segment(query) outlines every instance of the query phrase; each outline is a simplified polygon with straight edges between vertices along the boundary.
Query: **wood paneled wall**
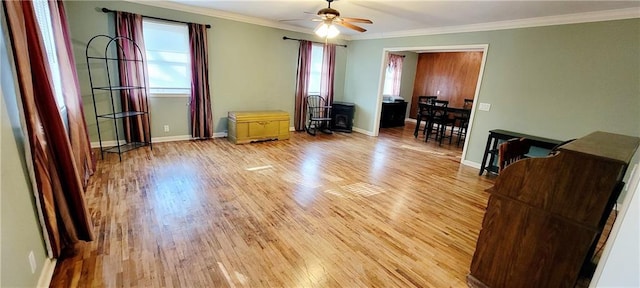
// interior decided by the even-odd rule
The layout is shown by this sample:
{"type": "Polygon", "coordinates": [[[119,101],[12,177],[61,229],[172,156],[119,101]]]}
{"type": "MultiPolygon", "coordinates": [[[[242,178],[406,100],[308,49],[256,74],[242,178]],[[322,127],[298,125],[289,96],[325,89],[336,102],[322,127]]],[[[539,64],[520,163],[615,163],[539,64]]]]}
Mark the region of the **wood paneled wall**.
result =
{"type": "Polygon", "coordinates": [[[449,107],[462,107],[465,98],[472,99],[474,98],[475,91],[482,59],[483,52],[479,51],[477,52],[453,52],[421,53],[418,60],[413,92],[410,117],[415,119],[417,108],[417,97],[433,95],[438,97],[441,100],[449,100],[449,107]],[[439,96],[437,93],[438,89],[440,92],[439,96]]]}

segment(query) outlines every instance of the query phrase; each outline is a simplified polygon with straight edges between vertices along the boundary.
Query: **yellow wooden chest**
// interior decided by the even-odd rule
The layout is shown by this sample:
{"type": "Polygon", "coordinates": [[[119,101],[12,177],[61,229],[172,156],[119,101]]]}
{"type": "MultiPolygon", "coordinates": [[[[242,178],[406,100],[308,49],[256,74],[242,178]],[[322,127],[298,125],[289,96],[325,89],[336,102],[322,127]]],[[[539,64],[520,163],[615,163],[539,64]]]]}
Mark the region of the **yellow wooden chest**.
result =
{"type": "Polygon", "coordinates": [[[270,111],[234,111],[228,112],[228,140],[235,144],[240,144],[270,140],[280,140],[289,139],[289,113],[278,110],[270,111]]]}

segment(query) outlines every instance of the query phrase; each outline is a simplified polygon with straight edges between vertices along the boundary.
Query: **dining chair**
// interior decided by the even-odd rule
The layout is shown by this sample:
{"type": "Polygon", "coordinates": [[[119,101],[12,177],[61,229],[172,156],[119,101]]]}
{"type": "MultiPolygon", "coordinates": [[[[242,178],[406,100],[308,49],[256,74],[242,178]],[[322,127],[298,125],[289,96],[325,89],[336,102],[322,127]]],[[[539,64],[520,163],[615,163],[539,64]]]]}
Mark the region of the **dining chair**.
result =
{"type": "Polygon", "coordinates": [[[432,101],[432,103],[428,107],[430,115],[431,115],[430,120],[427,124],[426,131],[425,142],[427,142],[433,133],[435,136],[435,140],[439,142],[439,145],[441,145],[444,138],[449,138],[451,144],[451,138],[446,136],[446,130],[448,126],[453,124],[453,119],[449,118],[448,107],[449,101],[445,100],[436,100],[438,99],[432,101]]]}
{"type": "Polygon", "coordinates": [[[418,104],[416,115],[416,127],[414,133],[414,137],[416,137],[417,139],[419,128],[420,130],[419,123],[423,121],[425,122],[425,127],[423,130],[423,136],[426,132],[426,129],[431,117],[430,112],[429,106],[433,100],[437,99],[437,96],[418,96],[418,100],[417,104],[418,104]]]}
{"type": "Polygon", "coordinates": [[[498,148],[498,159],[499,173],[509,165],[519,160],[526,158],[525,154],[529,152],[531,145],[530,141],[525,138],[513,138],[502,143],[498,148]]]}
{"type": "MultiPolygon", "coordinates": [[[[473,106],[473,99],[464,99],[463,110],[461,111],[455,116],[454,125],[457,129],[456,128],[457,143],[457,147],[459,147],[461,143],[466,137],[467,132],[470,119],[471,110],[473,106]]],[[[453,137],[454,129],[452,128],[450,137],[453,137]]]]}

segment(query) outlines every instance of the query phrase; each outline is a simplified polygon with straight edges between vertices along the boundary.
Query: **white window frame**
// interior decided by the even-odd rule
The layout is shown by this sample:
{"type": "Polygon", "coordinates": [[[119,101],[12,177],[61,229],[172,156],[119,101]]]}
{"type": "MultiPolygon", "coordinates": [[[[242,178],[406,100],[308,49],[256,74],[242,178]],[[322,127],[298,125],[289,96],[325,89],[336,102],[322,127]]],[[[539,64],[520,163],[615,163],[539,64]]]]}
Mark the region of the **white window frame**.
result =
{"type": "MultiPolygon", "coordinates": [[[[191,64],[190,53],[188,49],[189,45],[188,40],[189,42],[188,28],[186,24],[146,18],[143,18],[143,28],[145,32],[149,29],[147,25],[160,25],[173,26],[174,29],[181,30],[185,33],[183,39],[174,39],[171,41],[178,41],[182,40],[186,41],[186,46],[187,50],[181,55],[186,55],[189,63],[184,63],[180,61],[160,61],[154,60],[149,57],[149,51],[164,53],[174,53],[178,55],[181,53],[174,51],[168,51],[154,50],[150,49],[145,38],[145,52],[147,60],[146,62],[149,80],[149,96],[158,98],[165,97],[189,98],[191,94],[191,64]],[[184,65],[187,75],[185,80],[189,83],[189,87],[182,87],[178,88],[172,87],[154,87],[151,83],[151,74],[154,73],[151,69],[150,64],[157,64],[162,63],[184,65]]],[[[142,33],[146,36],[149,33],[142,33]]]]}
{"type": "Polygon", "coordinates": [[[322,70],[323,59],[324,47],[322,44],[317,43],[313,43],[312,45],[311,68],[309,79],[309,84],[306,91],[307,95],[321,95],[322,75],[323,71],[322,70]],[[311,90],[313,88],[311,84],[317,81],[317,91],[311,90]],[[317,75],[313,74],[317,71],[317,75]]]}

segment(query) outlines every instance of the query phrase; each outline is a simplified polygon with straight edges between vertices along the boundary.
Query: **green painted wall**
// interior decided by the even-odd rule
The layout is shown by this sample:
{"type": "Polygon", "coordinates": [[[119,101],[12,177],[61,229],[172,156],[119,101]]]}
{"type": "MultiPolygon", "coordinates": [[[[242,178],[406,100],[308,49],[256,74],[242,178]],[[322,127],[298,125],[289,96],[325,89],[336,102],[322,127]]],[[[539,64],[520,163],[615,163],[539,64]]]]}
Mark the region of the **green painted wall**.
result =
{"type": "MultiPolygon", "coordinates": [[[[114,35],[114,15],[99,12],[102,7],[145,15],[213,25],[209,32],[209,62],[210,84],[215,132],[225,132],[227,112],[235,110],[252,110],[279,109],[291,113],[291,127],[293,123],[295,80],[297,64],[298,42],[281,40],[283,36],[315,40],[320,40],[311,35],[178,11],[121,1],[71,1],[65,2],[85,106],[86,118],[92,141],[98,141],[85,59],[85,46],[91,37],[98,34],[114,35]]],[[[150,101],[152,136],[156,137],[189,135],[187,98],[155,98],[150,101]],[[167,133],[163,132],[163,125],[170,125],[171,131],[167,133]]],[[[347,49],[338,47],[336,64],[335,99],[342,99],[344,90],[347,49]]],[[[114,140],[112,125],[104,124],[106,140],[114,140]]]]}
{"type": "Polygon", "coordinates": [[[406,117],[404,118],[409,118],[410,113],[414,113],[410,110],[413,92],[415,77],[417,69],[418,53],[410,52],[393,52],[395,53],[405,55],[403,62],[403,69],[401,77],[401,95],[404,100],[408,102],[407,107],[406,117]]]}
{"type": "Polygon", "coordinates": [[[640,19],[614,21],[480,32],[370,40],[358,40],[349,42],[345,90],[345,100],[357,103],[355,126],[368,131],[373,130],[378,87],[371,83],[378,83],[383,49],[395,47],[417,47],[480,44],[489,44],[486,64],[478,101],[492,104],[490,112],[477,111],[470,136],[466,159],[477,163],[481,162],[488,130],[500,128],[557,139],[568,139],[580,137],[597,130],[640,136],[640,19]]]}
{"type": "MultiPolygon", "coordinates": [[[[47,257],[36,211],[35,201],[25,159],[24,143],[25,139],[21,127],[14,78],[10,59],[6,45],[6,32],[4,28],[5,22],[1,21],[3,35],[0,39],[0,73],[1,77],[0,104],[0,144],[2,148],[0,154],[0,228],[1,249],[0,270],[0,287],[35,287],[37,283],[45,261],[47,257]],[[28,255],[32,250],[36,261],[35,273],[31,273],[28,255]]],[[[3,16],[5,11],[0,11],[3,16]]]]}

